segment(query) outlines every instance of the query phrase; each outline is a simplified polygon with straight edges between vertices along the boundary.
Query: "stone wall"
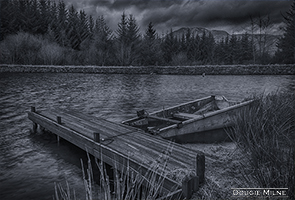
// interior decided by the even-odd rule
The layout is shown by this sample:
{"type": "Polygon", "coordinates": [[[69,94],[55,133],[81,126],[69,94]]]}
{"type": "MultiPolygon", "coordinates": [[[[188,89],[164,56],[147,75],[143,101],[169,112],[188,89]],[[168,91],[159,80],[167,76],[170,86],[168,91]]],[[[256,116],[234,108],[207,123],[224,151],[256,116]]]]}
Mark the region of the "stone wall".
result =
{"type": "Polygon", "coordinates": [[[134,66],[110,66],[106,67],[100,66],[58,66],[36,65],[10,65],[0,64],[0,73],[8,72],[13,73],[21,72],[26,73],[87,73],[110,74],[158,74],[193,75],[258,75],[295,75],[295,65],[229,65],[211,65],[189,66],[142,66],[138,67],[134,66]]]}

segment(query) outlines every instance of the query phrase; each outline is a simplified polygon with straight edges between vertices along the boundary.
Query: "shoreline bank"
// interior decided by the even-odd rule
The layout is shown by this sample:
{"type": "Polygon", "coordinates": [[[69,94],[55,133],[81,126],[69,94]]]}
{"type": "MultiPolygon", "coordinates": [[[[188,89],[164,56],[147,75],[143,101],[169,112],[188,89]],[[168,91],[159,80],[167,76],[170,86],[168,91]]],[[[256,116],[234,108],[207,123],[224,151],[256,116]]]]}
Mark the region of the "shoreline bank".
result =
{"type": "Polygon", "coordinates": [[[64,66],[42,65],[12,65],[0,64],[0,73],[85,73],[108,74],[149,74],[172,75],[295,75],[295,64],[268,65],[209,65],[187,66],[64,66]]]}

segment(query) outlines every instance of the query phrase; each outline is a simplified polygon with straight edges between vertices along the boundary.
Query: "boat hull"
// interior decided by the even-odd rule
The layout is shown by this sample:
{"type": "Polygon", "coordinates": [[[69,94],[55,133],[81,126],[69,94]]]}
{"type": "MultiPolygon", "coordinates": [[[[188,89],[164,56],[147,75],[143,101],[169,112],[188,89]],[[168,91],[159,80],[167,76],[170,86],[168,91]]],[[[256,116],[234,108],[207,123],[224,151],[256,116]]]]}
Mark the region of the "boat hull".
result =
{"type": "Polygon", "coordinates": [[[228,127],[226,128],[222,128],[210,130],[208,130],[200,132],[187,133],[185,134],[172,136],[170,137],[163,137],[163,138],[179,143],[183,144],[188,143],[215,143],[230,142],[232,141],[228,135],[228,133],[232,128],[233,127],[228,127]]]}
{"type": "Polygon", "coordinates": [[[233,126],[233,119],[238,111],[244,107],[239,107],[237,108],[217,113],[213,113],[209,116],[203,115],[203,118],[194,121],[194,120],[189,121],[184,121],[182,126],[168,127],[165,129],[160,129],[159,134],[162,138],[171,139],[175,139],[175,141],[183,143],[202,142],[206,142],[206,143],[210,142],[214,143],[215,142],[219,142],[228,141],[228,136],[226,130],[227,129],[233,126]]]}
{"type": "Polygon", "coordinates": [[[225,97],[217,98],[214,96],[207,97],[197,100],[151,113],[142,112],[135,118],[128,120],[122,123],[132,126],[135,126],[153,134],[158,135],[166,139],[173,140],[180,143],[194,143],[198,142],[207,143],[211,143],[229,141],[227,130],[233,126],[234,117],[242,109],[254,101],[252,100],[241,102],[230,102],[225,97]]]}

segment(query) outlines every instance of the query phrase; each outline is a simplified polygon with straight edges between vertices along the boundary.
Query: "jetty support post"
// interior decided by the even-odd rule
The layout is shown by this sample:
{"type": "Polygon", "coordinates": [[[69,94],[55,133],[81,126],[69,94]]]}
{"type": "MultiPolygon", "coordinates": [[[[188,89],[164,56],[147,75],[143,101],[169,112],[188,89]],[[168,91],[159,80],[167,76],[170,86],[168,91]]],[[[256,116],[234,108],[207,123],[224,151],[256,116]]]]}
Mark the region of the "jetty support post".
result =
{"type": "MultiPolygon", "coordinates": [[[[37,132],[38,124],[34,122],[33,121],[33,125],[32,132],[35,133],[37,132]]],[[[36,110],[34,106],[31,106],[31,112],[36,112],[36,110]]]]}
{"type": "MultiPolygon", "coordinates": [[[[58,124],[62,124],[61,119],[61,117],[59,116],[57,116],[57,122],[58,124]]],[[[60,139],[59,135],[57,135],[57,140],[59,146],[60,143],[60,139]]]]}
{"type": "Polygon", "coordinates": [[[61,117],[59,116],[57,116],[57,122],[58,124],[62,124],[61,119],[61,117]]]}
{"type": "Polygon", "coordinates": [[[196,159],[196,176],[192,177],[185,177],[185,178],[182,182],[182,194],[184,198],[189,199],[192,197],[193,193],[198,191],[199,189],[200,184],[204,183],[205,179],[205,156],[202,152],[201,154],[197,154],[196,159]]]}
{"type": "Polygon", "coordinates": [[[185,177],[185,178],[182,182],[182,194],[184,198],[189,199],[191,198],[194,192],[198,191],[199,187],[199,177],[197,176],[193,176],[195,177],[185,177]]]}
{"type": "Polygon", "coordinates": [[[93,134],[94,138],[94,141],[100,143],[100,134],[98,132],[94,132],[93,134]]]}
{"type": "Polygon", "coordinates": [[[205,155],[203,154],[197,154],[196,161],[196,174],[199,179],[199,183],[201,184],[204,183],[205,179],[205,155]]]}

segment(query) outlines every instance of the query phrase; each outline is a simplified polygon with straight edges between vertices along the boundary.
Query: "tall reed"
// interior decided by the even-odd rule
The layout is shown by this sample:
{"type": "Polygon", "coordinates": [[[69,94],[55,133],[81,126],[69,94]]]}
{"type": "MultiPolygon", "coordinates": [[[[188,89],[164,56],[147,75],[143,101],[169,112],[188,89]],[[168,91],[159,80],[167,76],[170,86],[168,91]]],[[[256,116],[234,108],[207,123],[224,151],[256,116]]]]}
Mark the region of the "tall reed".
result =
{"type": "Polygon", "coordinates": [[[295,189],[294,178],[295,168],[294,170],[295,152],[294,148],[295,136],[295,95],[288,93],[277,93],[255,97],[254,103],[250,106],[245,108],[235,119],[235,124],[233,131],[229,132],[230,137],[235,141],[238,147],[244,152],[250,166],[252,173],[251,175],[245,175],[245,180],[249,181],[254,180],[257,187],[272,188],[289,188],[288,193],[290,198],[295,198],[294,193],[295,189]]]}
{"type": "MultiPolygon", "coordinates": [[[[162,194],[163,184],[166,177],[170,175],[167,169],[167,163],[174,146],[169,143],[167,150],[161,153],[158,158],[153,161],[146,173],[140,173],[141,169],[133,169],[128,160],[125,164],[126,167],[120,169],[119,164],[114,158],[113,169],[114,176],[112,181],[110,178],[105,165],[101,156],[99,160],[95,157],[95,165],[98,169],[99,173],[99,181],[100,189],[97,191],[93,189],[95,184],[92,163],[89,155],[87,152],[88,159],[87,168],[85,168],[81,158],[81,162],[85,192],[85,200],[100,199],[107,199],[105,200],[114,199],[116,200],[127,199],[133,200],[138,199],[156,199],[162,194]]],[[[65,189],[59,184],[55,184],[55,200],[64,199],[68,200],[76,198],[75,194],[72,194],[68,182],[65,189]]],[[[170,191],[174,191],[172,187],[170,191]]]]}

